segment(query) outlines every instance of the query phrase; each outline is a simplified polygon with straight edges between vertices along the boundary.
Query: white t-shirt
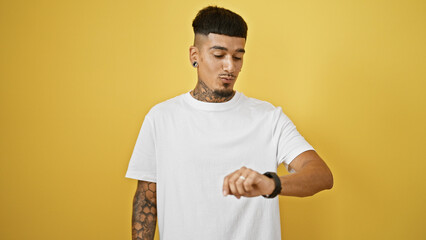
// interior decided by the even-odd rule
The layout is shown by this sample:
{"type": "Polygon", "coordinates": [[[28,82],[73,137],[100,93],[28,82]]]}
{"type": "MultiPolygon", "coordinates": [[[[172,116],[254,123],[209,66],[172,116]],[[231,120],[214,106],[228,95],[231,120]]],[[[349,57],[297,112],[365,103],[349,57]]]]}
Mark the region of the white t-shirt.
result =
{"type": "Polygon", "coordinates": [[[126,177],[141,180],[156,182],[157,192],[157,211],[160,239],[165,240],[196,240],[257,240],[261,239],[280,240],[281,235],[278,197],[269,200],[261,196],[250,198],[243,197],[236,199],[233,195],[223,196],[222,190],[224,177],[244,166],[262,173],[269,171],[276,172],[279,164],[283,163],[287,167],[290,162],[302,152],[314,149],[298,132],[289,118],[283,113],[282,109],[264,101],[248,97],[237,91],[232,99],[222,103],[210,103],[197,100],[188,92],[158,104],[151,108],[144,120],[131,157],[126,177]]]}

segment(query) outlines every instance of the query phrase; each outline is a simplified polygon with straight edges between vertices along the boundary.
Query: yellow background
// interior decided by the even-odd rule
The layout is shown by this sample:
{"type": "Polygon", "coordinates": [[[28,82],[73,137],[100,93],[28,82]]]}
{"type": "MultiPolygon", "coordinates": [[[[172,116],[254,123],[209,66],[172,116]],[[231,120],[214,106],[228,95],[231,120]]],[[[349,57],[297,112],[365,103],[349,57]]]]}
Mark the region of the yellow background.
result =
{"type": "MultiPolygon", "coordinates": [[[[426,189],[425,123],[426,119],[426,1],[331,0],[319,1],[145,1],[1,1],[0,6],[0,210],[0,239],[74,240],[79,239],[130,239],[131,207],[136,181],[123,178],[144,116],[154,104],[188,91],[196,85],[196,74],[187,57],[193,38],[191,23],[198,10],[210,4],[217,4],[235,11],[245,18],[249,27],[244,66],[235,88],[249,96],[268,101],[283,108],[302,134],[316,149],[332,169],[335,179],[334,188],[309,198],[280,197],[283,239],[426,239],[425,217],[426,189]]],[[[284,168],[280,166],[280,173],[285,174],[284,168]]]]}

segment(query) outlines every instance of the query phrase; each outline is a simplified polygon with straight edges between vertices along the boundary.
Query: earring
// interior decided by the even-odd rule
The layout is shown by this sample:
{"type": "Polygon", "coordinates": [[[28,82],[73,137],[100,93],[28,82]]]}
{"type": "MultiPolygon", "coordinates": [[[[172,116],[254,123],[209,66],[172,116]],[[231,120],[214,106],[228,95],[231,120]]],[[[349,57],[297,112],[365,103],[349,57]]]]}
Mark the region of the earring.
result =
{"type": "Polygon", "coordinates": [[[198,67],[198,63],[199,62],[195,61],[192,63],[193,67],[196,67],[194,68],[198,67]]]}

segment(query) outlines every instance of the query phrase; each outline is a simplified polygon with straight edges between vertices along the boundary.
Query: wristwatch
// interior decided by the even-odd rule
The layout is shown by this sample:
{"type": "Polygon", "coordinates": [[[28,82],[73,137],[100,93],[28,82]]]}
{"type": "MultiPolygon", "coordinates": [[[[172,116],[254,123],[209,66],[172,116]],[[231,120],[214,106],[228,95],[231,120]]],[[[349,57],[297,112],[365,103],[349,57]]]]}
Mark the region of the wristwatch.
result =
{"type": "Polygon", "coordinates": [[[273,192],[269,195],[262,195],[263,197],[268,198],[275,198],[281,191],[282,190],[280,178],[278,176],[275,172],[266,172],[262,175],[264,175],[270,178],[274,178],[273,179],[275,183],[275,188],[273,192]]]}

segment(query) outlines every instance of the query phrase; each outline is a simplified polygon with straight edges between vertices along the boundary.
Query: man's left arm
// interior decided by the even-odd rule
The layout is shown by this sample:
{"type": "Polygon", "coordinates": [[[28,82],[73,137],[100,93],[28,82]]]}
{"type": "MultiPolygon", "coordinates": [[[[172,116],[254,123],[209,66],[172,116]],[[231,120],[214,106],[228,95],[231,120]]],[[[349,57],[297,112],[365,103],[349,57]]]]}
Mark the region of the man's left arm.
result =
{"type": "MultiPolygon", "coordinates": [[[[313,195],[316,193],[326,189],[331,189],[333,185],[333,177],[331,172],[326,164],[314,150],[308,150],[298,155],[289,165],[289,170],[293,170],[296,172],[279,177],[281,182],[281,190],[280,195],[304,197],[313,195]]],[[[243,167],[225,177],[223,187],[224,195],[235,195],[238,199],[242,196],[247,197],[254,197],[262,195],[268,195],[272,193],[275,188],[275,182],[270,178],[254,170],[244,167],[243,167]]]]}
{"type": "Polygon", "coordinates": [[[280,176],[281,183],[282,189],[280,194],[288,196],[296,196],[300,197],[311,196],[320,191],[332,188],[333,184],[333,178],[332,174],[330,170],[326,164],[314,150],[309,150],[302,153],[295,158],[289,165],[289,170],[293,169],[295,172],[291,174],[280,176]]]}

